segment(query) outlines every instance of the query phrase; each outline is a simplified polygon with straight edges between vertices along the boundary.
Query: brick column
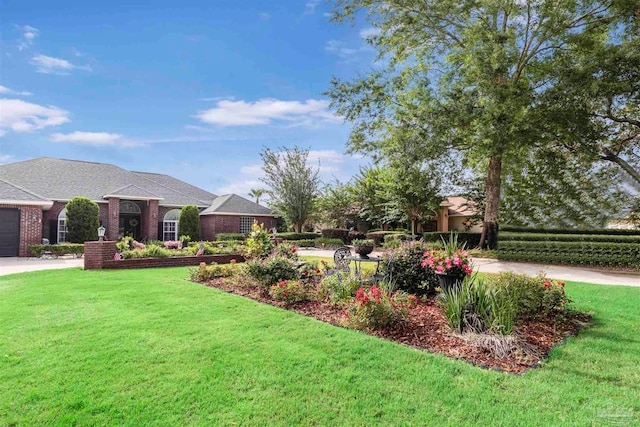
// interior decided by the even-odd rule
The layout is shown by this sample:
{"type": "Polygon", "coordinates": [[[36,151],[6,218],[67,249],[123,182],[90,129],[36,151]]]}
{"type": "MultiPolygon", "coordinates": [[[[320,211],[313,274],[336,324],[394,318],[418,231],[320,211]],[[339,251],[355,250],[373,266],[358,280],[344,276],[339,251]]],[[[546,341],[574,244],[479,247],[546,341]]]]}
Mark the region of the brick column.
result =
{"type": "Polygon", "coordinates": [[[84,243],[84,270],[103,269],[104,262],[113,260],[116,250],[116,241],[105,241],[101,242],[97,241],[88,241],[84,243]]]}
{"type": "Polygon", "coordinates": [[[142,216],[142,235],[147,237],[147,239],[154,240],[158,240],[158,222],[159,204],[158,200],[148,200],[142,216]]]}
{"type": "Polygon", "coordinates": [[[107,229],[105,235],[105,239],[114,241],[118,240],[119,232],[120,198],[108,198],[108,221],[105,225],[107,229]]]}
{"type": "Polygon", "coordinates": [[[20,206],[20,232],[19,257],[27,257],[31,255],[28,250],[28,246],[41,244],[42,234],[42,208],[38,206],[20,206]]]}

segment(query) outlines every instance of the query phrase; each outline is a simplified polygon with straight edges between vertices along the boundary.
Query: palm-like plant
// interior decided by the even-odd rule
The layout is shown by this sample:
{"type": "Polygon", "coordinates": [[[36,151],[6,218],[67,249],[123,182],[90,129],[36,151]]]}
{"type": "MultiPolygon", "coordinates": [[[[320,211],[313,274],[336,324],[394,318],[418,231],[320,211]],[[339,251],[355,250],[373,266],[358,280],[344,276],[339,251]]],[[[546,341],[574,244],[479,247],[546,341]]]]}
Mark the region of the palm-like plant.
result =
{"type": "Polygon", "coordinates": [[[266,192],[266,190],[262,189],[251,189],[248,194],[249,196],[254,197],[255,197],[255,203],[258,204],[259,204],[260,197],[262,197],[266,192]]]}

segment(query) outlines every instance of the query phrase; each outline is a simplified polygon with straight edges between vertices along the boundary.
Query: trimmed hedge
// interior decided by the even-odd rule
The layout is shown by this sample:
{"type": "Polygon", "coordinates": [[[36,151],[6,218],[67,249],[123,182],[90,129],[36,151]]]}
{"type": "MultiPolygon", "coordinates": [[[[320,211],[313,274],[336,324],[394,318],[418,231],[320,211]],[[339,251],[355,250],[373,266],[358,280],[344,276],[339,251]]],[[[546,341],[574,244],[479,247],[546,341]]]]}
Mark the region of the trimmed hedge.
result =
{"type": "Polygon", "coordinates": [[[374,240],[376,246],[381,246],[384,242],[386,234],[387,235],[400,234],[404,234],[400,231],[373,231],[375,232],[370,232],[366,233],[366,238],[369,239],[374,240]]]}
{"type": "Polygon", "coordinates": [[[315,247],[315,243],[314,240],[308,239],[303,239],[301,240],[283,240],[282,244],[283,243],[285,243],[293,245],[299,247],[315,247]]]}
{"type": "Polygon", "coordinates": [[[276,234],[276,238],[281,238],[284,240],[312,240],[321,237],[321,233],[309,232],[303,232],[299,233],[291,232],[280,232],[276,234]]]}
{"type": "Polygon", "coordinates": [[[553,241],[576,242],[598,242],[621,243],[631,243],[640,244],[640,235],[635,236],[629,235],[608,235],[598,234],[594,235],[588,234],[554,234],[532,233],[501,232],[499,235],[500,242],[509,241],[553,241]]]}
{"type": "Polygon", "coordinates": [[[42,256],[42,253],[47,251],[56,256],[71,254],[75,255],[78,258],[84,254],[84,244],[78,244],[62,243],[64,244],[44,245],[32,245],[28,246],[28,251],[34,255],[38,257],[42,256]]]}
{"type": "Polygon", "coordinates": [[[321,237],[324,238],[337,239],[341,239],[342,242],[346,242],[348,238],[349,233],[348,229],[333,228],[335,229],[325,229],[321,230],[321,237]]]}
{"type": "Polygon", "coordinates": [[[631,235],[640,236],[640,230],[618,229],[549,229],[525,227],[507,226],[500,226],[500,232],[532,233],[555,234],[568,234],[591,235],[631,235]]]}
{"type": "MultiPolygon", "coordinates": [[[[467,249],[475,248],[480,246],[481,233],[457,232],[459,244],[465,244],[467,249]]],[[[428,232],[423,234],[424,241],[429,242],[440,242],[443,240],[448,241],[451,234],[451,232],[428,232]]]]}
{"type": "Polygon", "coordinates": [[[217,233],[215,237],[216,242],[217,241],[229,241],[233,240],[237,241],[241,241],[245,240],[245,235],[241,233],[217,233]]]}
{"type": "Polygon", "coordinates": [[[315,246],[320,248],[323,247],[335,248],[339,247],[344,246],[344,242],[340,239],[334,238],[318,238],[314,240],[315,246]]]}
{"type": "Polygon", "coordinates": [[[497,254],[498,259],[505,260],[526,261],[548,263],[560,263],[595,266],[640,267],[640,245],[631,243],[583,242],[524,241],[502,241],[497,254]]]}

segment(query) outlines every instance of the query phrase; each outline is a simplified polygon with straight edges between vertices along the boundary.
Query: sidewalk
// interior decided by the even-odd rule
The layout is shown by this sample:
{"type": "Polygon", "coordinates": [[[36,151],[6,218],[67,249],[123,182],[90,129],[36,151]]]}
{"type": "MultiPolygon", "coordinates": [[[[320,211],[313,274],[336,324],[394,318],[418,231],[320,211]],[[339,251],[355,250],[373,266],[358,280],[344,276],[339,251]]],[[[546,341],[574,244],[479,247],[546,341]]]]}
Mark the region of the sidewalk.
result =
{"type": "MultiPolygon", "coordinates": [[[[535,275],[541,272],[545,272],[548,277],[560,280],[585,282],[589,283],[609,285],[640,286],[640,272],[634,272],[607,270],[573,266],[543,264],[539,264],[522,262],[502,261],[494,259],[480,258],[474,258],[474,264],[475,270],[484,273],[495,273],[509,271],[530,275],[535,275]]],[[[305,248],[300,250],[300,255],[318,256],[325,257],[333,257],[333,250],[309,249],[305,248]]],[[[381,253],[374,252],[371,256],[380,256],[381,253]]]]}

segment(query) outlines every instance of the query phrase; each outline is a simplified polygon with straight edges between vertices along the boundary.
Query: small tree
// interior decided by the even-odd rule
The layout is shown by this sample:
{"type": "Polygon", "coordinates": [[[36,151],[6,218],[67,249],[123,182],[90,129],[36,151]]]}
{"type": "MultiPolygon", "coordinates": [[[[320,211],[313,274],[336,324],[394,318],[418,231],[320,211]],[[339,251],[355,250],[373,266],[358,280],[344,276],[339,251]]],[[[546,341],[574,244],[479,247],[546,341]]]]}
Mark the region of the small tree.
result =
{"type": "Polygon", "coordinates": [[[262,189],[251,189],[248,194],[249,196],[254,197],[255,197],[255,203],[259,205],[260,199],[266,192],[266,190],[262,189]]]}
{"type": "Polygon", "coordinates": [[[199,211],[196,205],[188,205],[183,207],[180,213],[179,218],[178,228],[180,235],[185,235],[190,237],[190,241],[198,241],[200,237],[199,233],[200,229],[199,211]]]}
{"type": "Polygon", "coordinates": [[[71,243],[82,243],[86,241],[93,241],[98,240],[98,234],[97,230],[99,226],[99,208],[96,203],[87,198],[80,197],[76,197],[69,201],[66,206],[67,214],[67,241],[71,243]]]}
{"type": "Polygon", "coordinates": [[[318,176],[318,169],[307,165],[309,151],[295,147],[288,149],[284,148],[282,152],[274,152],[265,148],[260,154],[263,161],[263,169],[266,176],[261,180],[269,186],[270,205],[274,207],[285,219],[293,225],[296,232],[301,232],[303,226],[315,208],[315,203],[318,195],[320,182],[318,176]]]}

